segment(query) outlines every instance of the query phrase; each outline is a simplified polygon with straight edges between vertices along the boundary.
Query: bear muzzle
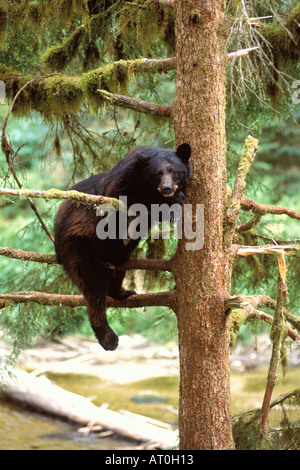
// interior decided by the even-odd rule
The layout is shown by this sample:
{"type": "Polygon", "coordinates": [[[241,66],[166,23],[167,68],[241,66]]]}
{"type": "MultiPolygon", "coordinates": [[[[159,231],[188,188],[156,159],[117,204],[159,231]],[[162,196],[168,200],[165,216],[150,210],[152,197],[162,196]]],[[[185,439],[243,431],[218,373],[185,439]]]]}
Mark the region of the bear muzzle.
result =
{"type": "Polygon", "coordinates": [[[158,189],[165,198],[169,198],[174,196],[175,193],[179,186],[175,184],[171,175],[167,174],[162,177],[159,185],[157,189],[158,189]]]}
{"type": "Polygon", "coordinates": [[[175,185],[169,185],[161,186],[161,185],[157,188],[165,198],[173,197],[175,193],[178,188],[178,186],[174,184],[175,185]]]}

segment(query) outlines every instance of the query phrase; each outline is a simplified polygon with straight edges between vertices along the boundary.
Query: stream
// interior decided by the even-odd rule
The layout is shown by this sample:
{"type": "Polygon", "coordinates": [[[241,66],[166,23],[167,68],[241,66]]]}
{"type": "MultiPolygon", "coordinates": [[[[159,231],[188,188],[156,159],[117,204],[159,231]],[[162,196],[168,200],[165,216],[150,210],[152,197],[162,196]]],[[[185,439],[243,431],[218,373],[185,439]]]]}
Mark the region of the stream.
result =
{"type": "MultiPolygon", "coordinates": [[[[114,357],[110,356],[109,363],[97,365],[97,374],[92,373],[91,361],[82,368],[82,364],[73,371],[55,369],[54,365],[46,374],[48,378],[64,389],[89,397],[97,407],[107,402],[110,409],[118,411],[122,409],[162,421],[177,428],[177,416],[179,379],[176,370],[176,359],[170,354],[161,350],[160,357],[156,354],[142,354],[139,349],[134,358],[124,357],[124,351],[120,350],[117,363],[113,363],[114,357]],[[114,374],[119,381],[111,380],[114,374]]],[[[101,437],[96,433],[85,434],[78,431],[79,426],[22,407],[7,400],[0,393],[0,450],[112,450],[128,448],[137,444],[117,436],[112,435],[101,437]]],[[[234,416],[243,411],[260,407],[263,399],[267,374],[267,365],[259,363],[250,367],[233,368],[231,376],[232,402],[232,412],[234,416]]],[[[280,377],[274,391],[273,398],[299,387],[300,365],[292,366],[284,377],[280,377]]],[[[300,420],[299,409],[296,419],[300,420]]]]}

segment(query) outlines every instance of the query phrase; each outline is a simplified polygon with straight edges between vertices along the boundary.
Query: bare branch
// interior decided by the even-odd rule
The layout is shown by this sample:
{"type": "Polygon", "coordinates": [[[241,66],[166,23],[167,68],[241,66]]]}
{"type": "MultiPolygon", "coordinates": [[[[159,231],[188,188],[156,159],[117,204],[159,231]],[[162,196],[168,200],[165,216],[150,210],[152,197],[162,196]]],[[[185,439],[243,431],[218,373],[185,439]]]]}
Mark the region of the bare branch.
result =
{"type": "Polygon", "coordinates": [[[277,378],[277,370],[280,359],[280,353],[284,330],[284,305],[287,293],[286,278],[286,269],[283,268],[282,264],[285,265],[284,254],[278,257],[279,276],[278,277],[278,291],[276,307],[273,320],[270,337],[272,342],[272,353],[269,368],[266,388],[261,411],[261,431],[263,436],[266,437],[268,433],[269,422],[268,418],[272,394],[277,378]]]}
{"type": "Polygon", "coordinates": [[[46,254],[42,253],[25,251],[8,247],[0,247],[0,255],[15,259],[26,261],[30,261],[51,264],[57,264],[57,262],[55,254],[46,254]]]}
{"type": "Polygon", "coordinates": [[[277,245],[255,246],[247,246],[235,245],[233,246],[236,251],[236,256],[240,257],[244,257],[259,254],[274,254],[278,256],[283,254],[288,255],[293,255],[295,250],[300,250],[300,245],[277,245]]]}
{"type": "Polygon", "coordinates": [[[169,105],[162,105],[151,103],[124,95],[110,93],[104,90],[98,90],[102,98],[110,103],[110,104],[130,109],[139,112],[152,115],[158,116],[171,117],[171,111],[172,107],[169,105]]]}
{"type": "MultiPolygon", "coordinates": [[[[83,295],[72,295],[50,294],[41,292],[29,291],[25,291],[23,292],[18,292],[6,294],[0,294],[0,309],[2,309],[9,305],[23,303],[37,303],[43,305],[67,306],[72,307],[85,306],[86,304],[83,295]]],[[[149,306],[166,306],[171,308],[173,304],[173,291],[165,291],[167,292],[146,293],[148,294],[133,295],[125,299],[117,300],[107,297],[107,306],[117,308],[133,308],[149,306]]]]}
{"type": "MultiPolygon", "coordinates": [[[[122,265],[116,266],[110,263],[102,263],[109,269],[126,270],[135,269],[139,270],[172,271],[173,263],[172,259],[168,260],[152,259],[134,259],[128,261],[122,265]]],[[[8,247],[0,247],[0,255],[19,260],[37,262],[49,264],[58,264],[55,254],[47,254],[36,252],[32,252],[15,249],[8,247]]]]}
{"type": "Polygon", "coordinates": [[[227,57],[228,60],[232,60],[239,57],[242,57],[249,54],[251,52],[255,50],[260,49],[260,46],[256,46],[254,47],[248,48],[239,50],[234,52],[229,53],[227,57]]]}
{"type": "Polygon", "coordinates": [[[245,211],[250,211],[256,214],[263,215],[267,214],[286,215],[290,217],[295,219],[300,220],[300,213],[288,208],[284,207],[267,205],[268,204],[260,204],[252,200],[245,196],[243,196],[241,202],[241,209],[245,211]]]}
{"type": "Polygon", "coordinates": [[[252,218],[243,224],[240,225],[236,227],[236,231],[238,232],[242,232],[247,231],[251,229],[257,225],[260,221],[261,219],[261,215],[257,214],[255,214],[252,218]]]}
{"type": "Polygon", "coordinates": [[[247,22],[250,22],[264,19],[271,19],[274,17],[271,15],[267,15],[269,16],[255,17],[249,18],[248,17],[247,22]]]}

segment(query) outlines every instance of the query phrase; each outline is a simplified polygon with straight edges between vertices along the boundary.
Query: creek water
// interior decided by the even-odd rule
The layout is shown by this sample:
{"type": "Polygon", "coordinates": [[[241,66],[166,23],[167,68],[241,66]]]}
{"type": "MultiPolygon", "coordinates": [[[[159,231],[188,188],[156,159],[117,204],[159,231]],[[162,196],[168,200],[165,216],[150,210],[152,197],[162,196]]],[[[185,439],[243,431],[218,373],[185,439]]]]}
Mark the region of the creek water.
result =
{"type": "MultiPolygon", "coordinates": [[[[37,413],[10,402],[0,397],[0,450],[112,450],[126,447],[133,444],[115,436],[99,438],[94,432],[86,436],[76,431],[78,427],[70,423],[37,413]]],[[[178,390],[179,382],[178,377],[157,377],[127,384],[108,384],[93,376],[69,374],[49,374],[49,378],[65,389],[88,397],[93,396],[93,402],[97,405],[108,402],[111,409],[117,410],[124,409],[176,425],[177,417],[173,412],[172,407],[177,408],[178,390]]],[[[265,387],[267,372],[266,367],[261,367],[239,373],[233,372],[231,377],[232,395],[232,408],[233,414],[259,407],[262,401],[265,387]]],[[[290,369],[284,378],[280,378],[275,390],[274,398],[283,393],[288,392],[299,386],[300,370],[299,366],[290,369]]]]}

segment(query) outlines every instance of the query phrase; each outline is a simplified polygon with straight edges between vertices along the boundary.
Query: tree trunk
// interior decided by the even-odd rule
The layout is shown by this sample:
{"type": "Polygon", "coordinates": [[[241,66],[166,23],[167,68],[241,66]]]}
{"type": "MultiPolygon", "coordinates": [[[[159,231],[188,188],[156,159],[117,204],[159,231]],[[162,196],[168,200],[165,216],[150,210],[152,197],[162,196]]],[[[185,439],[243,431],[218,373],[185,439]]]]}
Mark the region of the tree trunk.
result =
{"type": "Polygon", "coordinates": [[[224,307],[224,298],[228,295],[230,279],[227,254],[223,247],[223,228],[226,199],[225,111],[225,80],[226,58],[225,41],[222,33],[223,23],[223,0],[176,0],[175,5],[176,27],[176,54],[177,64],[176,93],[173,110],[176,144],[188,142],[193,150],[191,160],[193,175],[189,183],[186,203],[192,204],[194,215],[197,204],[204,204],[204,244],[202,249],[187,250],[186,240],[180,240],[175,262],[176,294],[176,312],[178,321],[180,360],[180,393],[179,404],[180,448],[184,450],[217,449],[234,449],[231,426],[230,389],[229,332],[224,307]]]}

